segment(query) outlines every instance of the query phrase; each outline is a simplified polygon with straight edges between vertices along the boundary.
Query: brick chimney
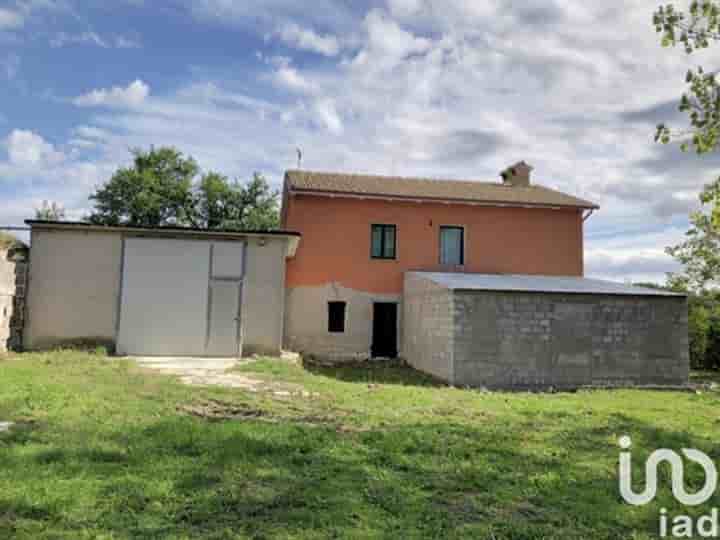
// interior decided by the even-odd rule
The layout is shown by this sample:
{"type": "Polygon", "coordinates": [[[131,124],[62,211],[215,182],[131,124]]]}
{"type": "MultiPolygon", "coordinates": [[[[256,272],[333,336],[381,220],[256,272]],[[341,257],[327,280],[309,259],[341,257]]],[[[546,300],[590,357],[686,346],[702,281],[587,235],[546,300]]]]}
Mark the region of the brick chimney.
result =
{"type": "Polygon", "coordinates": [[[524,161],[520,161],[501,172],[501,176],[504,184],[516,187],[528,187],[530,184],[530,174],[533,168],[524,161]]]}

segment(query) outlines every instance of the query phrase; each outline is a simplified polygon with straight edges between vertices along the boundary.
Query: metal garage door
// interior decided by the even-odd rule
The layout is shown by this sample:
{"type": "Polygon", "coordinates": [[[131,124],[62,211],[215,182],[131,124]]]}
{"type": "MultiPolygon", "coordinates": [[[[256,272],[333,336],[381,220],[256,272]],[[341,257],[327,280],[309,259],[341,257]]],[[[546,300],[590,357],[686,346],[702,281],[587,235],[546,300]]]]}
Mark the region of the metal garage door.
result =
{"type": "Polygon", "coordinates": [[[124,252],[118,339],[117,347],[120,354],[159,356],[238,356],[240,352],[240,313],[243,267],[243,243],[149,238],[127,238],[124,242],[124,252]]]}

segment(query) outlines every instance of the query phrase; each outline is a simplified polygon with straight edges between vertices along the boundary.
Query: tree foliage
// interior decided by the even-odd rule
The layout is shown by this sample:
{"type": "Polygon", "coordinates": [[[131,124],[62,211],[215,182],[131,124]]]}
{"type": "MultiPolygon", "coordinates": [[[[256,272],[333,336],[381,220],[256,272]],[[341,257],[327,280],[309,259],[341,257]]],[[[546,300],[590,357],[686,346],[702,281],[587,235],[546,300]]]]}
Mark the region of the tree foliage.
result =
{"type": "MultiPolygon", "coordinates": [[[[715,150],[720,142],[720,90],[715,72],[707,72],[701,67],[687,71],[686,80],[689,89],[682,95],[679,107],[680,111],[687,113],[691,126],[686,130],[674,131],[664,123],[657,126],[656,141],[667,143],[674,139],[680,139],[683,150],[694,148],[699,154],[715,150]]],[[[720,40],[720,2],[716,0],[694,0],[686,12],[677,9],[672,5],[661,6],[654,14],[653,23],[657,32],[661,34],[661,44],[666,47],[681,45],[689,55],[699,49],[708,48],[712,43],[720,40]]]]}
{"type": "Polygon", "coordinates": [[[208,173],[201,179],[196,194],[196,225],[210,228],[259,230],[277,228],[279,219],[278,214],[278,193],[270,189],[269,185],[262,175],[255,173],[252,180],[248,184],[244,185],[236,181],[232,182],[226,177],[215,173],[208,173]]]}
{"type": "Polygon", "coordinates": [[[36,208],[35,213],[35,218],[39,220],[50,221],[61,221],[65,219],[65,210],[62,205],[54,201],[51,202],[44,199],[40,208],[36,208]]]}
{"type": "MultiPolygon", "coordinates": [[[[720,278],[720,178],[705,187],[700,195],[701,210],[690,215],[691,227],[682,243],[668,248],[667,252],[683,265],[683,272],[670,276],[670,282],[675,287],[702,293],[709,287],[717,286],[720,278]]],[[[689,127],[682,130],[673,130],[664,124],[657,126],[656,141],[666,144],[674,140],[679,140],[683,151],[693,149],[700,154],[717,150],[720,143],[720,87],[715,72],[707,72],[701,67],[687,71],[686,80],[688,88],[680,99],[679,110],[688,115],[689,127]]],[[[682,46],[688,54],[710,47],[714,42],[720,41],[720,0],[693,0],[686,11],[679,10],[671,4],[659,7],[653,16],[653,23],[657,32],[661,35],[661,42],[664,47],[682,46]]]]}
{"type": "Polygon", "coordinates": [[[256,173],[248,184],[230,180],[217,172],[207,172],[201,176],[199,166],[193,158],[185,156],[176,149],[164,147],[147,151],[133,150],[133,166],[119,169],[106,184],[102,186],[90,197],[95,207],[89,218],[91,222],[109,225],[157,226],[164,225],[189,226],[216,229],[247,230],[270,229],[278,226],[278,193],[272,190],[262,175],[256,173]]]}
{"type": "Polygon", "coordinates": [[[154,148],[148,151],[133,150],[133,165],[116,171],[108,183],[98,189],[90,198],[95,204],[95,209],[90,218],[91,222],[109,225],[134,225],[139,226],[176,225],[191,225],[193,210],[192,183],[199,171],[197,163],[191,158],[186,158],[178,151],[172,148],[154,148]]]}
{"type": "Polygon", "coordinates": [[[720,179],[704,187],[700,195],[702,209],[690,215],[691,227],[687,232],[685,241],[675,246],[670,247],[665,250],[684,266],[682,272],[670,275],[670,282],[674,287],[691,291],[702,292],[709,288],[717,287],[720,277],[720,179]]]}

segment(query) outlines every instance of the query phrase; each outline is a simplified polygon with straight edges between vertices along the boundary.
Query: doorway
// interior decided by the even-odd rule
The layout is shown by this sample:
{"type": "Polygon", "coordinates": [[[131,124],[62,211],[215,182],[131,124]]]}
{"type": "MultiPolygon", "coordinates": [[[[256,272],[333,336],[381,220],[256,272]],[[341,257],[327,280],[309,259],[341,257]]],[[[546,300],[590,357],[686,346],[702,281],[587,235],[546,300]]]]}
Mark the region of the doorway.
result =
{"type": "Polygon", "coordinates": [[[397,348],[397,323],[398,307],[397,303],[378,302],[373,304],[373,329],[371,353],[372,357],[396,358],[398,353],[397,348]]]}

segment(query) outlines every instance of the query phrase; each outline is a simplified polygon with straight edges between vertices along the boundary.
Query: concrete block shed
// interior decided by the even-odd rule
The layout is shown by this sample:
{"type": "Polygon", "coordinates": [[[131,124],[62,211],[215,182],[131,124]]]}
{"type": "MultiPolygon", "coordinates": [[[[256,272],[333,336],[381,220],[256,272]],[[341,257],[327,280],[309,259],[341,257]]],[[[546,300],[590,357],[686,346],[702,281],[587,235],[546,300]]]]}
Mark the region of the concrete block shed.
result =
{"type": "Polygon", "coordinates": [[[685,296],[664,291],[577,277],[561,277],[419,272],[409,272],[405,274],[403,305],[404,313],[403,356],[416,368],[454,384],[489,388],[578,387],[588,385],[679,385],[688,382],[689,371],[687,300],[685,296]]]}
{"type": "Polygon", "coordinates": [[[234,357],[250,353],[278,354],[282,347],[285,300],[285,258],[294,256],[300,237],[298,233],[278,231],[234,232],[165,227],[155,228],[97,226],[83,223],[27,221],[31,228],[31,240],[26,323],[23,342],[27,349],[39,349],[80,342],[100,343],[116,349],[119,354],[146,356],[203,356],[234,357]]]}

